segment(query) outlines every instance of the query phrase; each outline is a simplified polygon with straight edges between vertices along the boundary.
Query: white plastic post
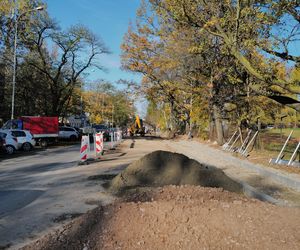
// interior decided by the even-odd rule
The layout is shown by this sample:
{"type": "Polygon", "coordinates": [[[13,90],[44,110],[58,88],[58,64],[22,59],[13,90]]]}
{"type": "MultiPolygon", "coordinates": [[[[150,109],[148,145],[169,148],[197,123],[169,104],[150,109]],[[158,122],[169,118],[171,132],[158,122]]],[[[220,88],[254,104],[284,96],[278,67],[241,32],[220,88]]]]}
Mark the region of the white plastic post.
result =
{"type": "Polygon", "coordinates": [[[118,144],[118,136],[117,132],[114,132],[114,138],[115,144],[114,142],[115,145],[118,144]]]}
{"type": "Polygon", "coordinates": [[[294,159],[297,153],[300,146],[300,142],[298,142],[298,144],[294,152],[293,153],[293,154],[288,163],[288,166],[290,166],[294,159]]]}
{"type": "Polygon", "coordinates": [[[235,131],[235,132],[231,137],[229,141],[223,145],[223,149],[226,150],[229,145],[238,131],[235,131]]]}
{"type": "Polygon", "coordinates": [[[246,147],[242,154],[242,155],[246,156],[245,155],[247,151],[247,150],[256,137],[259,131],[256,131],[256,132],[246,147]]]}
{"type": "Polygon", "coordinates": [[[236,143],[240,136],[240,134],[238,134],[238,135],[230,147],[228,151],[231,151],[235,143],[236,143]]]}
{"type": "Polygon", "coordinates": [[[111,141],[111,149],[115,148],[114,147],[114,132],[112,132],[110,133],[111,141]]]}
{"type": "Polygon", "coordinates": [[[285,148],[287,144],[291,137],[294,130],[292,130],[289,135],[282,148],[278,156],[275,161],[275,165],[276,164],[278,163],[285,148]]]}
{"type": "Polygon", "coordinates": [[[239,153],[242,153],[243,148],[249,140],[250,136],[252,131],[250,129],[249,131],[246,138],[245,139],[243,143],[239,149],[238,150],[239,153]]]}

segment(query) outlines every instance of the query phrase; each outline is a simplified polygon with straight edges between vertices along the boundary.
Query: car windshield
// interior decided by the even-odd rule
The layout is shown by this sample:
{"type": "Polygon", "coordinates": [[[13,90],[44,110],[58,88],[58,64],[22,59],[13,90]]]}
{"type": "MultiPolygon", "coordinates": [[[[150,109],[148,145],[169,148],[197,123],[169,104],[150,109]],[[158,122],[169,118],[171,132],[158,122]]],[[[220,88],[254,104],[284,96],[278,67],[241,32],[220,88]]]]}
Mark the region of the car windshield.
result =
{"type": "Polygon", "coordinates": [[[107,129],[107,126],[103,125],[93,125],[92,127],[96,129],[107,129]]]}

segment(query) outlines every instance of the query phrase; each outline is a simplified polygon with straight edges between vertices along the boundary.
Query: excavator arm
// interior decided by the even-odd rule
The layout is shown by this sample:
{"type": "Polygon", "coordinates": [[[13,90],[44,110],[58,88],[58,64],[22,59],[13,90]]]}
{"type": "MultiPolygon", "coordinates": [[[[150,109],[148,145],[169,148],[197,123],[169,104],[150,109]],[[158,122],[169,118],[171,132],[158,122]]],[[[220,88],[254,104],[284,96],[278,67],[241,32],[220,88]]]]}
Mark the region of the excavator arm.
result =
{"type": "Polygon", "coordinates": [[[137,128],[140,129],[142,128],[140,119],[138,115],[136,115],[136,118],[135,123],[137,128]]]}
{"type": "Polygon", "coordinates": [[[133,136],[135,134],[140,134],[142,136],[146,135],[145,134],[145,133],[142,121],[138,115],[137,114],[134,122],[130,127],[130,135],[133,136]]]}

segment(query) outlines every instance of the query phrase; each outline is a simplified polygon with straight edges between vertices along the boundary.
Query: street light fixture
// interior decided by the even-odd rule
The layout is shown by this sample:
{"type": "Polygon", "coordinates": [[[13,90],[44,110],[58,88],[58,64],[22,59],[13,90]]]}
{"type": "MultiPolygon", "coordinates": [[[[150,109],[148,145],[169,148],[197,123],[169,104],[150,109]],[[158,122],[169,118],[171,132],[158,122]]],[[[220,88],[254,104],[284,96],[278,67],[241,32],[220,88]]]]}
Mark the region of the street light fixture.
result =
{"type": "Polygon", "coordinates": [[[24,12],[17,17],[17,12],[15,9],[15,27],[14,42],[14,46],[13,65],[13,70],[12,89],[12,103],[11,118],[13,121],[14,117],[14,110],[15,94],[16,76],[16,59],[17,43],[18,25],[18,23],[21,17],[31,12],[36,11],[41,11],[45,8],[43,6],[39,6],[35,8],[24,12]]]}

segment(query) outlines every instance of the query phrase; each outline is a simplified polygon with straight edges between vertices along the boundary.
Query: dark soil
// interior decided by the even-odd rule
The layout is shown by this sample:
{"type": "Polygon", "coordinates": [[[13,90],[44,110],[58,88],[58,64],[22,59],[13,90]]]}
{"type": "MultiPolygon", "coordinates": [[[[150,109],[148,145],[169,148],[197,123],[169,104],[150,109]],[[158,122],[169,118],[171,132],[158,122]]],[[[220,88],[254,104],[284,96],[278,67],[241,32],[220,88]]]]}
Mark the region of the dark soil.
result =
{"type": "Polygon", "coordinates": [[[96,175],[90,176],[86,179],[90,180],[109,180],[113,179],[116,175],[117,174],[99,174],[101,175],[96,175]]]}
{"type": "Polygon", "coordinates": [[[54,222],[58,223],[64,221],[76,218],[82,215],[82,213],[71,213],[67,214],[65,213],[59,216],[54,218],[53,221],[54,222]]]}
{"type": "Polygon", "coordinates": [[[242,193],[242,186],[238,183],[225,175],[223,171],[211,166],[206,166],[182,154],[174,153],[166,151],[154,151],[129,165],[129,166],[108,183],[109,190],[115,193],[119,193],[130,188],[150,186],[155,187],[169,185],[183,185],[187,184],[192,185],[197,185],[205,187],[220,187],[233,192],[242,193]]]}

